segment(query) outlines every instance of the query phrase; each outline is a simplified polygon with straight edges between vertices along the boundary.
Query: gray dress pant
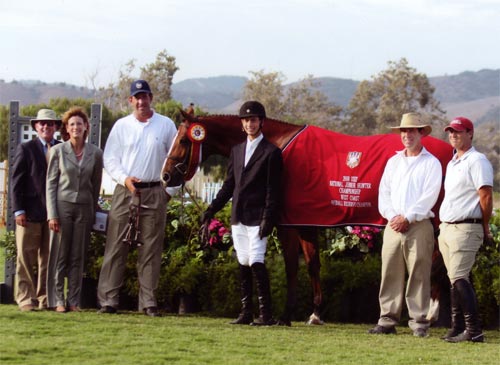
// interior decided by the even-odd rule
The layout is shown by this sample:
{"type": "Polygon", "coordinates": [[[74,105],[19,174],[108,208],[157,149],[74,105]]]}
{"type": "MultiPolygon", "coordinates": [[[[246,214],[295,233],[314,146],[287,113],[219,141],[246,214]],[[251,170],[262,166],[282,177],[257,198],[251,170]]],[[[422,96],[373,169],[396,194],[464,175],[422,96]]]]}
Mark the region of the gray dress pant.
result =
{"type": "Polygon", "coordinates": [[[47,292],[48,306],[52,308],[58,306],[80,306],[81,300],[81,291],[86,251],[88,247],[91,229],[94,219],[94,207],[90,204],[79,204],[62,201],[57,201],[57,208],[59,216],[60,231],[57,233],[50,231],[50,250],[47,280],[47,292]],[[67,293],[66,301],[64,295],[64,281],[66,276],[68,278],[67,293]]]}
{"type": "MultiPolygon", "coordinates": [[[[139,311],[149,307],[157,307],[157,301],[155,292],[158,286],[165,231],[166,217],[166,209],[168,201],[168,197],[164,189],[160,185],[152,188],[141,189],[141,204],[146,207],[140,207],[140,228],[141,232],[140,239],[142,246],[138,247],[138,255],[137,268],[139,284],[139,311]]],[[[127,232],[129,216],[129,207],[131,194],[128,189],[121,185],[117,185],[114,192],[108,222],[107,237],[104,257],[98,284],[98,302],[102,306],[118,307],[120,289],[124,283],[124,276],[129,249],[129,245],[123,242],[127,232]]]]}

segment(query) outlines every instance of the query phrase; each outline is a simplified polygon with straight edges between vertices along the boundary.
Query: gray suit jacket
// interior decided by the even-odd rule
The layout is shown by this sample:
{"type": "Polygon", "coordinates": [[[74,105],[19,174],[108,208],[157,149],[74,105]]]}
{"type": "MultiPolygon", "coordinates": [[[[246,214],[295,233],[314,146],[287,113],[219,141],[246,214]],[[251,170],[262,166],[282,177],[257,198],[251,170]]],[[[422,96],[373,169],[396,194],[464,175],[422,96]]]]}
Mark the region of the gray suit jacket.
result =
{"type": "Polygon", "coordinates": [[[50,153],[47,174],[47,183],[46,190],[48,219],[59,218],[57,207],[57,201],[64,201],[79,204],[86,204],[94,211],[98,200],[102,176],[103,164],[102,151],[97,147],[86,142],[83,158],[80,164],[72,149],[70,142],[66,141],[51,148],[50,153]]]}

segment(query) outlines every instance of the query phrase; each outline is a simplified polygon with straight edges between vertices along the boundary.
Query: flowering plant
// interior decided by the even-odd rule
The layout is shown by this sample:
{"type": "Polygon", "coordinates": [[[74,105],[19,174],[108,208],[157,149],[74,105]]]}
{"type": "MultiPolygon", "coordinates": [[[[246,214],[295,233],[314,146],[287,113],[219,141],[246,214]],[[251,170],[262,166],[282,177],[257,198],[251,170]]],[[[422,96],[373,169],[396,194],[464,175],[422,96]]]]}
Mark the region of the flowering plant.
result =
{"type": "Polygon", "coordinates": [[[208,238],[208,245],[213,248],[224,250],[226,250],[230,247],[232,243],[232,239],[230,231],[217,219],[212,219],[208,226],[208,231],[209,235],[208,238]]]}
{"type": "Polygon", "coordinates": [[[377,227],[367,226],[348,226],[341,229],[336,229],[334,234],[330,241],[329,254],[331,255],[353,249],[357,248],[362,253],[367,253],[378,248],[377,245],[381,239],[381,234],[380,236],[381,229],[377,227]]]}

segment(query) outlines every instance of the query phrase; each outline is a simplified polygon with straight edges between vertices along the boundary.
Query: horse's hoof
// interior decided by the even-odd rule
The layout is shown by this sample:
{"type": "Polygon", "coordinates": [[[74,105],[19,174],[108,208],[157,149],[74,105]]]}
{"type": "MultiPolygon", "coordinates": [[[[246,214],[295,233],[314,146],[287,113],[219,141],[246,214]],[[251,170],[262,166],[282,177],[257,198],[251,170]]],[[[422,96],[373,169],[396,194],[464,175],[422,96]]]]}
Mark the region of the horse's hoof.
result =
{"type": "Polygon", "coordinates": [[[286,326],[291,327],[291,321],[289,320],[279,319],[276,324],[278,326],[286,326]]]}
{"type": "Polygon", "coordinates": [[[324,320],[323,322],[318,315],[314,314],[312,314],[309,318],[309,319],[306,323],[306,324],[311,325],[322,325],[324,324],[324,320]]]}

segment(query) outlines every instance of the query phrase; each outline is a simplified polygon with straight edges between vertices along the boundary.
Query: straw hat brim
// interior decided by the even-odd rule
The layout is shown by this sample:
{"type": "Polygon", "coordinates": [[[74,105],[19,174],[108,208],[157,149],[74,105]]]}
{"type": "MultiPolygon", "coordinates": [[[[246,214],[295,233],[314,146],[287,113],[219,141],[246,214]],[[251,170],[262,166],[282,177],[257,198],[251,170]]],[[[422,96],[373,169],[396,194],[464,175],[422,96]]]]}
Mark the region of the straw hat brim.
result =
{"type": "Polygon", "coordinates": [[[400,133],[400,131],[402,128],[407,129],[411,129],[409,128],[416,129],[423,128],[423,136],[425,136],[429,135],[432,131],[432,127],[429,125],[415,125],[417,126],[411,125],[407,125],[409,126],[402,126],[392,127],[388,127],[395,133],[400,133]]]}

